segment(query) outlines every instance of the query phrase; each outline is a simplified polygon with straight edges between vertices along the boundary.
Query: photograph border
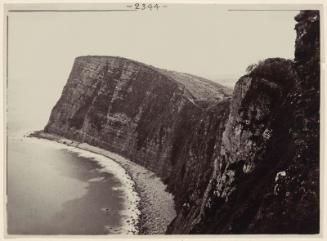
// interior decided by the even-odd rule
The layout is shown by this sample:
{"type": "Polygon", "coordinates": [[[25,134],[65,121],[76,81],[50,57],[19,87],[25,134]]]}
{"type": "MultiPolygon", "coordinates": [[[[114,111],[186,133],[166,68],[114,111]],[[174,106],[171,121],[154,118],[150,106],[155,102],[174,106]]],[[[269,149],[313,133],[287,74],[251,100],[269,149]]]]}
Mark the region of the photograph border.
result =
{"type": "MultiPolygon", "coordinates": [[[[326,97],[325,68],[325,33],[326,29],[325,16],[325,1],[317,1],[313,4],[309,1],[274,1],[272,5],[296,6],[305,5],[314,9],[319,7],[321,19],[320,28],[320,55],[321,59],[320,94],[320,185],[320,233],[313,235],[298,235],[290,234],[276,235],[263,235],[259,234],[249,235],[159,235],[98,235],[94,236],[86,235],[10,235],[6,234],[6,200],[7,178],[7,144],[7,118],[6,120],[7,104],[8,68],[8,44],[9,46],[8,37],[11,31],[7,28],[9,19],[8,12],[18,10],[22,8],[29,7],[35,4],[34,6],[42,6],[46,4],[54,4],[50,7],[66,7],[66,10],[75,11],[72,8],[88,4],[94,5],[101,4],[124,3],[134,3],[139,1],[98,1],[93,3],[89,1],[57,1],[45,0],[43,1],[3,1],[1,4],[2,20],[3,48],[1,48],[3,58],[1,59],[2,63],[0,68],[3,78],[2,90],[0,91],[3,102],[1,106],[2,110],[1,127],[1,132],[3,136],[0,143],[2,155],[2,162],[3,177],[0,191],[3,193],[1,214],[3,218],[0,218],[1,234],[4,238],[17,238],[25,240],[37,239],[38,240],[54,240],[58,238],[63,238],[71,240],[78,239],[88,240],[99,239],[106,239],[123,240],[127,239],[140,240],[148,239],[161,240],[165,239],[176,240],[184,240],[188,239],[207,240],[217,239],[222,240],[230,240],[251,239],[278,240],[321,239],[325,238],[326,222],[325,198],[326,180],[324,176],[326,173],[326,164],[324,163],[326,146],[325,139],[326,133],[325,120],[326,97]]],[[[249,4],[271,6],[267,3],[262,1],[190,1],[159,1],[160,3],[171,4],[219,4],[241,6],[238,4],[249,6],[249,4]]],[[[152,3],[156,1],[140,1],[152,3]]]]}

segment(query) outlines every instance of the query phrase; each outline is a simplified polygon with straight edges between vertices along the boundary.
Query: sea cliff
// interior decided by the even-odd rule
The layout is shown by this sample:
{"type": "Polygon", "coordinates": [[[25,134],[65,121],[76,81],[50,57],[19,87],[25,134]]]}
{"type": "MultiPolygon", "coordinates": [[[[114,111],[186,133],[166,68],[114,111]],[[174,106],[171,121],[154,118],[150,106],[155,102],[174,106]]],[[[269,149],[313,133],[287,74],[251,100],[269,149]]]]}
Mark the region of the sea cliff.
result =
{"type": "Polygon", "coordinates": [[[174,195],[177,215],[167,229],[168,233],[319,233],[319,107],[320,95],[319,91],[320,69],[319,11],[302,11],[296,18],[297,23],[296,27],[295,60],[289,60],[278,58],[266,59],[248,68],[248,73],[239,79],[233,91],[223,86],[200,77],[161,69],[121,57],[93,56],[84,56],[76,58],[73,68],[59,100],[53,109],[45,131],[115,152],[155,172],[168,185],[168,190],[174,195]]]}

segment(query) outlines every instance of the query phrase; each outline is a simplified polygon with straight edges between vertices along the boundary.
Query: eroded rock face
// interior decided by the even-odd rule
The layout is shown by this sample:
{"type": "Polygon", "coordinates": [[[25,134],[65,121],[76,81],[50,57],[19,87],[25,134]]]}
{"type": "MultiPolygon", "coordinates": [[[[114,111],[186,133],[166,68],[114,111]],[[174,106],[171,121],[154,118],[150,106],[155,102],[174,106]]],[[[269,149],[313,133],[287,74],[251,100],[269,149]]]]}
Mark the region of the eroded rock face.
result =
{"type": "Polygon", "coordinates": [[[236,85],[232,97],[229,89],[199,77],[155,68],[138,62],[116,57],[87,56],[77,58],[61,97],[53,110],[48,124],[44,130],[117,152],[152,170],[162,178],[175,197],[177,216],[167,229],[167,233],[315,233],[319,231],[319,80],[320,73],[319,46],[319,11],[302,11],[295,19],[299,22],[296,26],[297,35],[294,61],[277,58],[265,60],[254,66],[248,74],[240,78],[236,85]]]}
{"type": "Polygon", "coordinates": [[[269,151],[272,139],[274,135],[281,136],[276,129],[278,126],[276,118],[280,107],[285,100],[290,87],[293,86],[296,75],[292,61],[281,59],[268,59],[262,64],[270,66],[281,65],[285,66],[285,75],[281,75],[284,79],[273,80],[265,70],[261,76],[253,73],[242,77],[236,84],[230,106],[230,112],[220,136],[220,141],[216,143],[211,160],[213,163],[213,171],[200,204],[196,206],[198,215],[193,223],[188,223],[176,224],[182,220],[192,220],[187,210],[180,212],[178,216],[169,228],[169,232],[176,233],[242,233],[247,232],[249,223],[260,206],[258,202],[250,199],[251,190],[256,189],[262,180],[261,178],[271,171],[265,157],[269,151]],[[238,218],[233,217],[239,208],[243,210],[238,218]],[[253,212],[252,215],[246,212],[253,212]]]}
{"type": "MultiPolygon", "coordinates": [[[[192,75],[159,69],[134,61],[118,57],[86,56],[76,58],[75,62],[68,81],[58,102],[52,111],[49,122],[44,130],[48,132],[59,134],[63,136],[92,144],[122,154],[156,172],[168,183],[171,190],[179,190],[183,180],[183,176],[189,174],[189,169],[184,163],[188,156],[189,151],[188,146],[192,144],[192,139],[197,134],[193,130],[200,129],[203,133],[202,139],[206,140],[207,135],[216,139],[214,131],[217,125],[214,121],[208,125],[208,119],[216,118],[218,122],[222,122],[228,111],[228,101],[232,90],[213,82],[192,75]]],[[[208,168],[204,166],[202,172],[207,172],[208,168]]],[[[202,165],[201,161],[197,158],[198,166],[202,165]]],[[[186,184],[190,183],[188,177],[186,184]]]]}
{"type": "Polygon", "coordinates": [[[295,19],[299,22],[296,26],[297,33],[295,57],[295,62],[279,59],[269,59],[260,63],[247,75],[240,78],[235,87],[230,107],[230,113],[222,136],[221,147],[216,149],[214,155],[214,169],[201,204],[198,219],[191,219],[191,216],[185,208],[169,227],[168,232],[174,233],[319,233],[319,79],[320,73],[319,64],[319,11],[302,11],[295,19]]]}

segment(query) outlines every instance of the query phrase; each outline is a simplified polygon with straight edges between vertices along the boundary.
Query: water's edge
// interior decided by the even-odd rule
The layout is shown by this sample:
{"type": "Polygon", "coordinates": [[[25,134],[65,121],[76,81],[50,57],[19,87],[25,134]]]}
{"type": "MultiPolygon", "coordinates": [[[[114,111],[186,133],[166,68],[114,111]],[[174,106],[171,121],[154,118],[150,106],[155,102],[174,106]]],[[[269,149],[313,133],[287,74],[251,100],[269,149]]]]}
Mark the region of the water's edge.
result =
{"type": "MultiPolygon", "coordinates": [[[[36,131],[27,136],[27,137],[49,140],[47,141],[52,141],[95,154],[108,158],[125,170],[124,174],[128,176],[130,181],[124,185],[126,189],[126,209],[124,213],[124,217],[128,217],[123,221],[126,234],[164,234],[169,223],[173,220],[176,215],[174,204],[174,196],[166,191],[166,185],[151,171],[119,155],[100,148],[68,139],[55,134],[46,133],[42,131],[36,131]]],[[[106,168],[111,169],[112,165],[106,168]]]]}

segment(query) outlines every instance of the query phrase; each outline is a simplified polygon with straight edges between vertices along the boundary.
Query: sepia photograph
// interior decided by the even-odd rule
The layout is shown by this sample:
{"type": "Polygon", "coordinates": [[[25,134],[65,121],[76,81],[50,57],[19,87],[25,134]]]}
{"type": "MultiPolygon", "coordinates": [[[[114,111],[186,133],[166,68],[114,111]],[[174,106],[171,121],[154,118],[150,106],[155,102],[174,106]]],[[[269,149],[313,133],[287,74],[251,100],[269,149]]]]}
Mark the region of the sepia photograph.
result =
{"type": "Polygon", "coordinates": [[[166,235],[249,235],[311,235],[315,237],[321,234],[321,195],[320,132],[321,40],[322,5],[288,4],[242,4],[139,2],[115,3],[17,3],[4,5],[4,138],[4,232],[7,237],[33,237],[37,235],[98,235],[166,235]]]}

